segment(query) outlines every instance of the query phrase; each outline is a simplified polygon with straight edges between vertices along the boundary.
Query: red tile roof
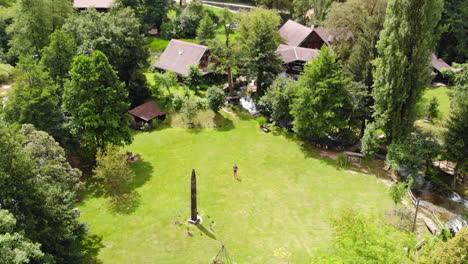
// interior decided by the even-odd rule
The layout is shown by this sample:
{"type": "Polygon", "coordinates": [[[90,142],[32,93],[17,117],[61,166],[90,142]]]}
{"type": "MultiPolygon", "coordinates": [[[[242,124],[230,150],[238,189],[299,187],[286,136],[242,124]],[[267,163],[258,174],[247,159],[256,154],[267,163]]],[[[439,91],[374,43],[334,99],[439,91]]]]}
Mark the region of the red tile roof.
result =
{"type": "Polygon", "coordinates": [[[159,69],[172,71],[182,75],[188,75],[190,65],[199,63],[202,57],[209,48],[206,46],[196,44],[179,40],[172,39],[169,44],[166,48],[161,56],[154,66],[159,69]]]}
{"type": "Polygon", "coordinates": [[[160,110],[160,106],[155,102],[150,101],[135,108],[130,110],[129,113],[134,116],[142,119],[148,122],[149,121],[159,116],[165,115],[167,113],[160,110]]]}
{"type": "Polygon", "coordinates": [[[74,0],[73,3],[73,7],[76,8],[87,8],[91,7],[100,8],[110,8],[113,6],[114,2],[114,0],[74,0]]]}

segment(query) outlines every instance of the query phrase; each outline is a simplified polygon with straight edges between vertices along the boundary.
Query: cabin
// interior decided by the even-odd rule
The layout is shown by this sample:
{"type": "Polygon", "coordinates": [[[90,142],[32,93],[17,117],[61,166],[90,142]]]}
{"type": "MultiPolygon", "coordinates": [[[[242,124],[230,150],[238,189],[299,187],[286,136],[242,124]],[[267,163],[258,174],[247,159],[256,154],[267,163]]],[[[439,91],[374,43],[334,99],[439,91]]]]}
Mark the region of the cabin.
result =
{"type": "Polygon", "coordinates": [[[197,44],[180,40],[172,39],[154,66],[156,68],[163,71],[172,71],[180,75],[184,76],[188,75],[190,66],[196,64],[201,68],[204,74],[208,73],[208,65],[215,61],[212,57],[209,51],[207,46],[197,44]]]}
{"type": "Polygon", "coordinates": [[[288,20],[280,29],[279,32],[280,36],[285,40],[285,44],[291,46],[307,48],[312,49],[320,49],[324,45],[330,47],[333,41],[333,35],[329,33],[327,29],[320,27],[308,27],[296,22],[292,20],[288,20]]]}
{"type": "Polygon", "coordinates": [[[73,3],[73,8],[74,8],[81,11],[89,8],[94,7],[97,11],[102,12],[108,12],[114,5],[114,1],[116,0],[74,0],[73,3]]]}
{"type": "Polygon", "coordinates": [[[448,78],[444,72],[446,70],[451,70],[455,72],[461,71],[459,70],[461,69],[451,67],[451,66],[442,60],[438,58],[437,57],[433,52],[431,55],[431,63],[433,68],[433,72],[432,74],[434,83],[435,82],[439,82],[446,83],[448,78]]]}
{"type": "Polygon", "coordinates": [[[283,65],[286,74],[294,77],[299,75],[304,71],[304,67],[305,63],[317,57],[321,52],[317,49],[311,49],[286,45],[281,44],[276,51],[283,61],[283,65]]]}
{"type": "Polygon", "coordinates": [[[132,128],[144,130],[147,128],[151,128],[151,121],[154,119],[164,120],[166,116],[167,112],[162,111],[158,103],[151,101],[134,108],[127,112],[135,118],[131,122],[132,128]]]}
{"type": "Polygon", "coordinates": [[[328,32],[325,28],[317,27],[308,27],[291,20],[289,20],[280,28],[279,32],[280,36],[284,39],[285,43],[280,45],[276,51],[279,57],[281,57],[283,61],[283,67],[286,71],[282,74],[295,78],[303,72],[305,63],[313,59],[318,56],[319,52],[323,45],[330,47],[333,40],[333,35],[328,32]]]}

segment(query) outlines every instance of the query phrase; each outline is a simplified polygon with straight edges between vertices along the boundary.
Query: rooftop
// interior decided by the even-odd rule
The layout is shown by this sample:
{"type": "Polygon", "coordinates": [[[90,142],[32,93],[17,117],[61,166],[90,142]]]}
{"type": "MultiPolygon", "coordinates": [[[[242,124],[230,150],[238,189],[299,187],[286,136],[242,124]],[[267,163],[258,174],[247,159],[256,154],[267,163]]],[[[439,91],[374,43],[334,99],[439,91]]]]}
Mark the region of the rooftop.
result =
{"type": "Polygon", "coordinates": [[[206,46],[196,44],[179,40],[172,39],[169,44],[166,48],[161,56],[154,66],[159,69],[172,71],[182,75],[188,75],[190,65],[199,63],[202,57],[209,48],[206,46]]]}
{"type": "Polygon", "coordinates": [[[135,108],[130,110],[129,113],[134,116],[144,120],[148,122],[149,121],[159,116],[165,115],[167,113],[160,110],[160,105],[155,102],[151,101],[146,103],[145,103],[135,108]]]}

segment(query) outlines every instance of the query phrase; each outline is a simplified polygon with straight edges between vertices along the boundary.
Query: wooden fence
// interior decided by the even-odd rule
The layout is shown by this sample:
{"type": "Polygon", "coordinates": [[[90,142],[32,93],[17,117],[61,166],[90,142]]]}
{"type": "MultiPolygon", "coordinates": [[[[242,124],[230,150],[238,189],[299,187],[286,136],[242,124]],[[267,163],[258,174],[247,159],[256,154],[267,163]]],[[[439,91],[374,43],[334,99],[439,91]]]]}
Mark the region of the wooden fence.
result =
{"type": "MultiPolygon", "coordinates": [[[[419,210],[423,211],[426,215],[430,216],[435,224],[441,229],[445,228],[445,226],[439,219],[433,210],[426,205],[423,201],[420,201],[419,206],[419,210]]],[[[408,193],[413,204],[416,206],[417,202],[418,198],[417,200],[416,198],[410,189],[408,187],[408,193]]]]}

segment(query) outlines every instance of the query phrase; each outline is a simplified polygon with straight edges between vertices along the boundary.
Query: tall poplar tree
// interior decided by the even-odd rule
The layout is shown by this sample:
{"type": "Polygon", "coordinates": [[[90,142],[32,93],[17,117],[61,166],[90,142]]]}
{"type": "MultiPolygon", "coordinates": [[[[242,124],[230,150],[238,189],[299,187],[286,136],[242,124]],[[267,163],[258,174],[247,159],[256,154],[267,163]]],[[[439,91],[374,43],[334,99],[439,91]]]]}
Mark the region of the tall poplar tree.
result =
{"type": "Polygon", "coordinates": [[[107,144],[122,145],[131,141],[131,137],[128,125],[128,92],[125,88],[125,84],[119,80],[116,74],[105,55],[99,51],[95,51],[92,57],[81,55],[75,58],[70,72],[71,80],[65,87],[64,96],[64,107],[68,111],[72,118],[70,123],[71,133],[78,138],[83,155],[88,158],[94,159],[98,149],[104,149],[107,144]]]}
{"type": "Polygon", "coordinates": [[[373,97],[375,101],[374,110],[374,115],[378,123],[384,130],[390,142],[399,141],[405,138],[411,132],[415,116],[415,107],[422,95],[423,90],[430,84],[431,74],[430,55],[434,48],[437,23],[440,19],[443,4],[443,0],[389,0],[384,28],[380,35],[380,39],[377,45],[379,56],[375,61],[376,69],[374,73],[374,84],[373,97]]]}

